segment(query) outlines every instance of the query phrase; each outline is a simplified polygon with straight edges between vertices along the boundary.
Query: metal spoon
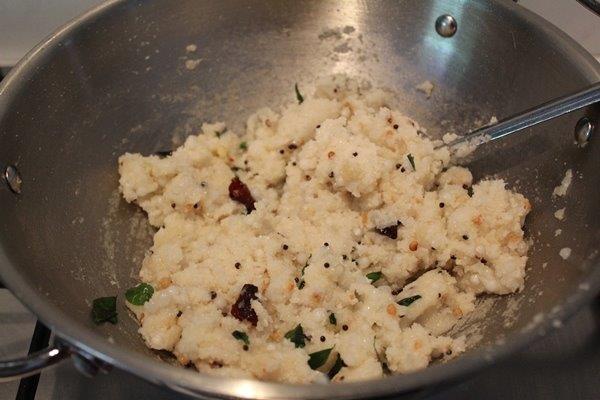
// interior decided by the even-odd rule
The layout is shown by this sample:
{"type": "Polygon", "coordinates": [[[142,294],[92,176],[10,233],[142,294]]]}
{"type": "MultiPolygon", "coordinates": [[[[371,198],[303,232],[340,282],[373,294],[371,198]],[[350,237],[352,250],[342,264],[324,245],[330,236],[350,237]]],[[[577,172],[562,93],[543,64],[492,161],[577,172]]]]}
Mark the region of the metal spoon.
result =
{"type": "Polygon", "coordinates": [[[600,102],[600,81],[585,89],[569,95],[555,99],[511,117],[502,120],[495,124],[482,127],[475,130],[447,144],[442,144],[437,148],[447,146],[451,153],[455,154],[459,148],[466,145],[470,147],[482,144],[498,139],[502,138],[524,129],[555,118],[595,103],[600,102]]]}

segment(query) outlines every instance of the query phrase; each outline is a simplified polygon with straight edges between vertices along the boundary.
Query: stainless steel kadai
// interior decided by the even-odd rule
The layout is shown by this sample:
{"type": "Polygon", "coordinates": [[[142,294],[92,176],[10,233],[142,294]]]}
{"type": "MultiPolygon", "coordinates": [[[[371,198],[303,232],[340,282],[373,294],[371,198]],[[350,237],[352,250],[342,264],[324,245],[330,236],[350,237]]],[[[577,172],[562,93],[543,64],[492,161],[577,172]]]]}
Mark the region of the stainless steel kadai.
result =
{"type": "Polygon", "coordinates": [[[152,152],[171,148],[171,136],[184,137],[206,120],[225,120],[239,129],[248,113],[265,104],[274,107],[293,99],[294,82],[308,85],[317,77],[339,71],[360,77],[397,91],[402,110],[425,124],[430,135],[438,136],[450,129],[466,132],[495,116],[500,119],[600,81],[600,65],[576,43],[545,21],[508,0],[302,1],[224,1],[170,0],[111,1],[64,26],[28,54],[0,85],[0,162],[8,185],[0,186],[0,279],[58,336],[50,349],[29,359],[0,363],[1,377],[31,372],[70,356],[82,370],[92,373],[114,366],[182,392],[206,397],[277,398],[343,398],[378,397],[410,392],[455,380],[519,349],[588,302],[600,289],[598,250],[600,239],[600,139],[592,133],[598,122],[599,106],[587,107],[484,147],[471,166],[477,177],[498,174],[532,200],[533,208],[526,225],[533,243],[525,291],[493,301],[487,313],[464,325],[466,332],[477,327],[482,338],[479,345],[453,361],[411,374],[364,382],[330,385],[293,385],[211,377],[162,362],[138,337],[136,324],[120,303],[120,324],[95,326],[90,319],[90,301],[97,297],[122,293],[134,283],[144,249],[149,245],[150,236],[141,212],[120,200],[117,188],[117,156],[126,151],[152,152]],[[567,167],[573,169],[575,178],[566,199],[552,199],[552,189],[559,184],[567,167]],[[415,92],[415,86],[426,79],[436,83],[430,99],[415,92]],[[555,209],[567,206],[567,218],[560,224],[553,216],[555,209]],[[570,247],[573,255],[565,261],[557,254],[562,247],[570,247]],[[588,141],[586,146],[575,145],[574,128],[580,140],[588,141]],[[186,53],[187,44],[197,44],[195,54],[186,53]],[[186,69],[186,58],[198,66],[186,69]],[[564,234],[554,237],[559,226],[564,234]],[[517,303],[518,313],[509,312],[517,303]]]}

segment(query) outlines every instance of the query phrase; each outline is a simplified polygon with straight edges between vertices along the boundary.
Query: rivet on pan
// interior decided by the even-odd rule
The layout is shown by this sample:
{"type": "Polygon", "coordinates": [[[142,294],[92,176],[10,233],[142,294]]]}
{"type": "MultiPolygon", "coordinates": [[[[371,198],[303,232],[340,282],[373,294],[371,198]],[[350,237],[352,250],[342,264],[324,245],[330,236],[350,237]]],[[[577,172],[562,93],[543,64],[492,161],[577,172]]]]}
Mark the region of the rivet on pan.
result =
{"type": "Polygon", "coordinates": [[[584,147],[588,143],[592,136],[595,127],[594,123],[587,118],[588,117],[583,117],[577,122],[574,133],[575,133],[575,138],[576,142],[579,146],[584,147]]]}
{"type": "Polygon", "coordinates": [[[15,166],[10,165],[6,167],[4,173],[4,177],[9,187],[14,193],[19,194],[21,193],[22,184],[22,180],[20,174],[15,166]]]}
{"type": "Polygon", "coordinates": [[[448,38],[453,36],[457,30],[457,23],[454,17],[448,14],[444,14],[437,18],[435,24],[435,28],[437,32],[440,36],[448,38]]]}

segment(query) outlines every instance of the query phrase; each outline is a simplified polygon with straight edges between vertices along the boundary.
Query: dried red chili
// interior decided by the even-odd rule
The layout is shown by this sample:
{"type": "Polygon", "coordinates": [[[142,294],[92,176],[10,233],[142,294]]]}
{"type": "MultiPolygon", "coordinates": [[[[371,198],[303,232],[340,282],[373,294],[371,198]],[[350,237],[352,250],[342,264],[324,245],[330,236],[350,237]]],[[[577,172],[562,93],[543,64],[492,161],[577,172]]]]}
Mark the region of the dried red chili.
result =
{"type": "Polygon", "coordinates": [[[398,225],[387,226],[389,227],[379,228],[375,228],[375,231],[380,234],[388,237],[392,239],[397,239],[397,235],[398,225]]]}
{"type": "Polygon", "coordinates": [[[229,195],[231,199],[240,203],[244,205],[248,213],[252,212],[255,208],[254,204],[255,200],[246,184],[243,183],[238,177],[234,177],[231,182],[229,186],[229,195]]]}
{"type": "Polygon", "coordinates": [[[231,308],[231,314],[237,319],[241,321],[245,320],[249,322],[254,326],[256,326],[258,321],[258,317],[256,313],[253,309],[251,305],[251,300],[257,300],[256,293],[258,292],[258,288],[254,285],[250,284],[245,284],[242,289],[238,298],[231,308]]]}

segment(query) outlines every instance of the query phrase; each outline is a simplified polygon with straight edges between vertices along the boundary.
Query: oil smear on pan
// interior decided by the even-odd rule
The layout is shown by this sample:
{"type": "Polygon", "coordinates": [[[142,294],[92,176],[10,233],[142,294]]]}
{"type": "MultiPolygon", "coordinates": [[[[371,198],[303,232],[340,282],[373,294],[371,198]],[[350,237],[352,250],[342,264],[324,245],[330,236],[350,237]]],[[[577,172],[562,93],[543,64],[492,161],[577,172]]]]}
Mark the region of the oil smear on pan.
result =
{"type": "Polygon", "coordinates": [[[148,224],[144,213],[122,202],[120,191],[116,188],[108,198],[107,215],[102,219],[101,229],[102,245],[105,255],[102,261],[102,270],[112,285],[120,289],[129,285],[131,281],[137,279],[137,271],[134,267],[141,262],[155,230],[148,224]]]}

